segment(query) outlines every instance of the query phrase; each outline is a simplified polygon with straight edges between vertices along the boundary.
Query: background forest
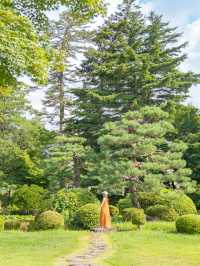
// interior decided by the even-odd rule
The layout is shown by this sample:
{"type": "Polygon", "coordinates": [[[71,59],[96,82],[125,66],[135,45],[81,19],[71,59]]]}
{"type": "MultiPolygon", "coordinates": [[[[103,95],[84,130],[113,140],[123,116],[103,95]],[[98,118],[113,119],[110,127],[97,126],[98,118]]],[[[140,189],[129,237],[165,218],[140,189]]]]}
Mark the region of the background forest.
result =
{"type": "Polygon", "coordinates": [[[179,190],[192,197],[198,207],[200,207],[200,113],[196,107],[184,104],[189,95],[189,91],[192,86],[200,83],[200,74],[180,71],[180,66],[188,56],[184,53],[187,43],[181,43],[181,35],[177,28],[173,27],[160,16],[152,12],[147,17],[133,0],[125,0],[111,16],[106,17],[106,7],[101,1],[35,0],[3,0],[0,4],[0,185],[1,213],[26,214],[53,208],[62,211],[59,200],[55,200],[62,191],[84,188],[98,195],[104,190],[109,190],[113,204],[128,192],[132,192],[134,204],[137,208],[140,204],[138,197],[138,192],[154,192],[158,193],[164,189],[179,190]],[[27,97],[32,90],[45,90],[44,108],[42,112],[33,109],[27,97]],[[57,9],[60,5],[64,6],[58,21],[53,21],[46,15],[46,11],[57,9]],[[98,27],[94,26],[97,16],[104,16],[104,23],[98,27]],[[28,85],[24,80],[29,80],[28,85]]]}

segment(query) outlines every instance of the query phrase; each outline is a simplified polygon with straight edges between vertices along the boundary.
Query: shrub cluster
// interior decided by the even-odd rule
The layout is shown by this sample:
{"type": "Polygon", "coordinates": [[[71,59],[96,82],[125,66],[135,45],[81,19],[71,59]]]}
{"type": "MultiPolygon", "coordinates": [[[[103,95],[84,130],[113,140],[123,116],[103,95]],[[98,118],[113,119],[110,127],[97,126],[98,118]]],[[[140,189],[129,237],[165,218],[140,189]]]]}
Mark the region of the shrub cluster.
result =
{"type": "Polygon", "coordinates": [[[85,229],[89,229],[89,230],[96,226],[98,226],[99,222],[100,208],[98,204],[94,204],[90,203],[80,207],[74,214],[71,223],[72,226],[76,228],[85,229]]]}
{"type": "Polygon", "coordinates": [[[53,211],[45,211],[36,217],[31,229],[39,230],[43,230],[56,229],[60,228],[64,226],[64,219],[62,215],[57,212],[53,211]]]}
{"type": "Polygon", "coordinates": [[[147,208],[145,212],[148,216],[161,220],[168,221],[175,221],[177,217],[178,216],[176,211],[172,208],[166,206],[160,205],[155,205],[147,208]]]}
{"type": "Polygon", "coordinates": [[[200,233],[200,216],[198,215],[191,214],[187,215],[184,215],[179,217],[176,221],[176,226],[177,232],[184,233],[192,234],[199,233],[200,233]]]}
{"type": "Polygon", "coordinates": [[[150,193],[143,192],[139,193],[139,200],[142,208],[146,210],[148,207],[156,205],[161,205],[166,206],[172,208],[176,211],[178,215],[191,214],[196,214],[197,212],[195,205],[191,198],[179,191],[175,191],[165,190],[160,193],[161,194],[155,193],[148,192],[150,193]]]}

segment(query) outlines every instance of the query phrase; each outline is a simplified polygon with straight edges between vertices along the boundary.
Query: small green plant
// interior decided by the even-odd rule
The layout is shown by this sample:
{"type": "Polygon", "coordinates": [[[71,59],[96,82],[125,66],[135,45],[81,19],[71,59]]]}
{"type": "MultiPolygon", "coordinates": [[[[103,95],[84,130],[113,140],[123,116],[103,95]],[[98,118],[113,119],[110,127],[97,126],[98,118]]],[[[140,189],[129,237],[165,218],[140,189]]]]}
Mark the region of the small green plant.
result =
{"type": "Polygon", "coordinates": [[[159,219],[159,220],[168,221],[174,221],[176,220],[178,216],[175,210],[172,208],[166,206],[160,205],[155,205],[147,208],[145,212],[148,216],[159,219]]]}
{"type": "Polygon", "coordinates": [[[60,228],[64,226],[64,219],[62,215],[57,212],[53,211],[45,211],[36,217],[35,221],[32,226],[33,229],[38,230],[43,230],[56,229],[60,228]]]}
{"type": "Polygon", "coordinates": [[[179,217],[176,221],[176,226],[177,232],[184,233],[192,234],[199,233],[200,233],[200,216],[198,215],[191,214],[187,215],[184,215],[179,217]]]}
{"type": "Polygon", "coordinates": [[[119,215],[119,210],[116,206],[112,205],[109,205],[109,208],[111,217],[115,218],[116,217],[119,215]]]}
{"type": "Polygon", "coordinates": [[[99,218],[100,208],[98,204],[93,204],[89,203],[91,204],[87,204],[81,207],[75,212],[71,222],[71,225],[75,227],[75,228],[86,229],[91,229],[99,224],[99,218]]]}
{"type": "Polygon", "coordinates": [[[133,208],[132,215],[132,223],[136,225],[137,225],[138,229],[140,229],[141,225],[144,225],[146,221],[146,220],[145,216],[144,211],[143,209],[133,208]]]}

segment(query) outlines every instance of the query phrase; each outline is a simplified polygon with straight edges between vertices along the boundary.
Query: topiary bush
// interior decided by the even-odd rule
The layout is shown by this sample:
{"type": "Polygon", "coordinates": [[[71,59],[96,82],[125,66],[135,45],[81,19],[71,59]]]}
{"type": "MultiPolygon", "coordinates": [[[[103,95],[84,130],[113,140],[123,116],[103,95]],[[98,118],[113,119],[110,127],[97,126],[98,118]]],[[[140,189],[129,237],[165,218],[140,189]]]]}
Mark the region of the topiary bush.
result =
{"type": "Polygon", "coordinates": [[[35,212],[39,210],[42,203],[45,192],[46,192],[42,187],[35,185],[27,186],[29,185],[24,185],[20,187],[14,192],[11,202],[11,208],[12,206],[15,210],[15,211],[27,213],[31,213],[35,212]]]}
{"type": "Polygon", "coordinates": [[[63,216],[59,213],[55,211],[45,211],[36,217],[34,224],[31,226],[36,230],[43,230],[56,229],[60,228],[64,226],[64,220],[63,216]]]}
{"type": "Polygon", "coordinates": [[[155,205],[147,208],[145,212],[148,216],[159,219],[159,220],[168,221],[174,221],[176,220],[178,216],[176,211],[172,208],[166,206],[160,205],[155,205]]]}
{"type": "Polygon", "coordinates": [[[192,214],[188,214],[190,215],[184,215],[179,217],[176,221],[176,228],[177,232],[184,233],[192,234],[199,233],[200,233],[200,216],[198,215],[192,214]]]}
{"type": "Polygon", "coordinates": [[[196,214],[197,212],[196,207],[191,198],[186,195],[180,191],[173,191],[165,189],[160,194],[154,193],[148,192],[150,193],[143,192],[139,193],[139,199],[141,207],[145,209],[145,210],[149,207],[155,205],[160,205],[167,206],[174,209],[177,213],[178,215],[191,214],[196,214]]]}
{"type": "Polygon", "coordinates": [[[146,220],[145,216],[144,211],[143,209],[133,208],[132,213],[132,223],[136,225],[137,225],[138,229],[140,229],[140,226],[145,224],[146,220]]]}
{"type": "Polygon", "coordinates": [[[0,217],[0,230],[1,232],[4,228],[4,218],[2,217],[0,217]]]}
{"type": "Polygon", "coordinates": [[[109,205],[109,208],[111,217],[113,217],[113,218],[118,216],[119,214],[119,210],[116,206],[112,205],[109,205]]]}
{"type": "Polygon", "coordinates": [[[123,199],[120,199],[118,203],[118,207],[121,214],[122,213],[124,209],[133,207],[133,205],[130,197],[129,196],[123,199]]]}
{"type": "Polygon", "coordinates": [[[74,213],[71,223],[72,226],[78,229],[91,229],[94,227],[99,225],[100,208],[98,204],[93,204],[89,203],[91,204],[87,204],[81,207],[74,213]]]}

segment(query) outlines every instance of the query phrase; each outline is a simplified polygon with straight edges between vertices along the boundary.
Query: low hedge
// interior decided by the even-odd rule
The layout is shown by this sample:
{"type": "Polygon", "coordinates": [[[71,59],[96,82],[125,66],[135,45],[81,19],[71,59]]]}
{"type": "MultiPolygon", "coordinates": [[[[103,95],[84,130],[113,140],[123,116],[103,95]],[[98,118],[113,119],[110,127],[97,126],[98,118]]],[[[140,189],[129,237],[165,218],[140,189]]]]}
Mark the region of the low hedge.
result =
{"type": "Polygon", "coordinates": [[[124,231],[132,231],[136,229],[136,228],[131,222],[128,222],[124,223],[118,223],[114,225],[114,229],[117,229],[115,230],[121,232],[124,231]]]}
{"type": "Polygon", "coordinates": [[[64,226],[64,219],[62,215],[55,211],[46,211],[37,216],[34,222],[31,227],[36,230],[43,230],[56,229],[60,228],[64,226]]]}
{"type": "Polygon", "coordinates": [[[166,221],[174,221],[176,220],[178,216],[176,211],[172,208],[166,206],[160,205],[155,205],[147,208],[145,212],[148,216],[161,220],[166,221]]]}
{"type": "Polygon", "coordinates": [[[20,226],[22,222],[19,220],[6,220],[4,224],[4,229],[7,230],[19,230],[20,228],[20,226]]]}
{"type": "Polygon", "coordinates": [[[192,234],[199,233],[200,233],[200,216],[198,215],[191,214],[187,215],[184,215],[179,217],[176,221],[176,226],[177,232],[184,233],[192,234]]]}
{"type": "Polygon", "coordinates": [[[99,225],[100,208],[98,204],[93,204],[89,203],[91,204],[87,204],[79,208],[74,214],[71,222],[71,226],[76,228],[79,229],[91,229],[94,227],[99,225]]]}

